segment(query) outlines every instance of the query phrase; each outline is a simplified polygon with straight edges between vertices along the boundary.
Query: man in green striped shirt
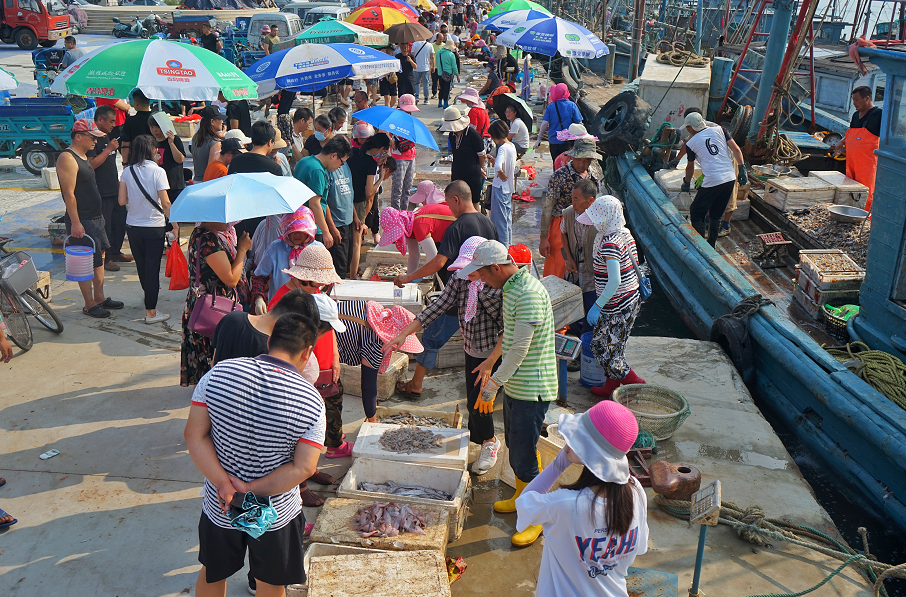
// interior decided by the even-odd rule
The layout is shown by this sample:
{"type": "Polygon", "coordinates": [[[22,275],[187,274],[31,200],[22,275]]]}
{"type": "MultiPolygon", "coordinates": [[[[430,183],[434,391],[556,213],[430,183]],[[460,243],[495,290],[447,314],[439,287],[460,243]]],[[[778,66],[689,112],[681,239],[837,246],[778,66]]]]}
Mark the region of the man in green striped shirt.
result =
{"type": "MultiPolygon", "coordinates": [[[[492,412],[495,398],[500,387],[504,388],[504,426],[510,464],[516,476],[516,493],[512,499],[495,502],[494,508],[496,512],[511,513],[516,512],[515,501],[526,485],[540,473],[536,449],[544,418],[550,404],[557,396],[557,369],[554,345],[553,315],[549,295],[541,283],[524,268],[517,267],[501,243],[490,240],[479,245],[470,264],[457,272],[457,276],[466,277],[476,270],[481,280],[491,287],[503,289],[502,317],[504,330],[498,343],[504,357],[498,370],[488,378],[482,373],[482,378],[487,380],[482,387],[481,397],[476,406],[480,412],[492,412]]],[[[533,526],[511,537],[513,544],[519,546],[531,545],[541,533],[541,526],[533,526]]]]}

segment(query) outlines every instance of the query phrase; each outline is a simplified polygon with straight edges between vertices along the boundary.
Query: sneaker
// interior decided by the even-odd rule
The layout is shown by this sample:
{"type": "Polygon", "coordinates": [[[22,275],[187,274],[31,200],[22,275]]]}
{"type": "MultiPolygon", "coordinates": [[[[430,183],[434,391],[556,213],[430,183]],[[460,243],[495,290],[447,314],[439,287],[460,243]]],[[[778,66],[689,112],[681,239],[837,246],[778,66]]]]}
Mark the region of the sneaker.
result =
{"type": "Polygon", "coordinates": [[[719,232],[717,237],[725,237],[730,235],[731,231],[729,222],[723,221],[719,232]]]}
{"type": "Polygon", "coordinates": [[[474,461],[471,469],[473,473],[480,475],[484,474],[491,470],[495,465],[497,461],[497,455],[501,445],[499,439],[492,442],[488,441],[483,443],[479,457],[474,461]]]}
{"type": "Polygon", "coordinates": [[[144,320],[146,324],[152,324],[162,322],[168,320],[171,315],[158,311],[155,316],[151,317],[145,316],[145,320],[144,320]]]}
{"type": "Polygon", "coordinates": [[[325,457],[328,458],[342,458],[347,457],[352,455],[353,446],[354,445],[344,441],[339,447],[332,449],[328,447],[325,457]]]}

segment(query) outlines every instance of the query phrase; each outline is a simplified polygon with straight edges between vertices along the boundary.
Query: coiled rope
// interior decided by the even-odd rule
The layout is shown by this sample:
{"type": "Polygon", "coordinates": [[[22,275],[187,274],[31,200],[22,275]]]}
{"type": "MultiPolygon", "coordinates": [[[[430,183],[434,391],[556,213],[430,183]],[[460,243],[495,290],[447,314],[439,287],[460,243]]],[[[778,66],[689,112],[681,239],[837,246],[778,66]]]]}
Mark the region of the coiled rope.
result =
{"type": "Polygon", "coordinates": [[[658,63],[669,64],[676,67],[689,66],[699,68],[704,68],[710,64],[710,60],[706,57],[700,56],[691,51],[679,50],[672,50],[659,53],[656,59],[658,63]]]}
{"type": "Polygon", "coordinates": [[[858,365],[853,372],[901,408],[906,410],[906,365],[894,356],[882,351],[870,350],[868,346],[862,342],[855,342],[845,345],[844,349],[836,348],[829,348],[825,350],[841,363],[857,361],[858,365]],[[854,353],[853,346],[860,349],[854,353]]]}

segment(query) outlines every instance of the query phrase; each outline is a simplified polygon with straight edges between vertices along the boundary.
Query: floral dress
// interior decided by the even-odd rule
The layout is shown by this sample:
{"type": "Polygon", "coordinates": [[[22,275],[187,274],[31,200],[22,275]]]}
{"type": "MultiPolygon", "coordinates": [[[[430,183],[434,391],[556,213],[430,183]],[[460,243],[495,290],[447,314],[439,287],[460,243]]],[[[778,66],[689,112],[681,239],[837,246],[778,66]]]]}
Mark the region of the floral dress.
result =
{"type": "Polygon", "coordinates": [[[187,327],[197,298],[194,289],[196,285],[196,261],[197,255],[200,266],[197,285],[202,287],[204,293],[214,293],[219,296],[241,299],[242,294],[247,286],[244,273],[236,288],[228,288],[206,262],[207,257],[221,251],[226,251],[232,265],[236,249],[227,247],[223,238],[215,232],[198,226],[191,234],[188,245],[187,256],[190,285],[182,318],[182,337],[180,379],[180,385],[184,387],[197,384],[201,377],[211,369],[214,349],[212,339],[192,332],[187,327]]]}

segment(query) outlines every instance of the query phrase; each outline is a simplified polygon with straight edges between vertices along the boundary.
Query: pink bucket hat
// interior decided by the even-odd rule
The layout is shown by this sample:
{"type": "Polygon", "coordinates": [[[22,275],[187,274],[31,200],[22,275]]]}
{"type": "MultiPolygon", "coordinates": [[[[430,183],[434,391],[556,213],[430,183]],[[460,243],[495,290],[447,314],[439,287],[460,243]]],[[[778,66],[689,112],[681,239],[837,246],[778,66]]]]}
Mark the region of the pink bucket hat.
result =
{"type": "Polygon", "coordinates": [[[286,215],[280,220],[279,235],[284,241],[288,235],[294,232],[300,231],[305,233],[310,237],[309,242],[314,239],[317,229],[311,210],[305,206],[301,206],[295,212],[286,215]]]}
{"type": "Polygon", "coordinates": [[[478,246],[487,240],[486,238],[479,236],[471,236],[462,244],[457,258],[447,269],[452,271],[461,269],[467,265],[470,264],[474,257],[474,253],[478,246]]]}
{"type": "Polygon", "coordinates": [[[630,477],[629,465],[626,455],[636,440],[639,432],[638,422],[631,411],[617,402],[607,400],[599,402],[583,414],[562,414],[558,422],[558,432],[565,438],[566,443],[588,469],[603,481],[624,484],[628,482],[630,477]]]}
{"type": "MultiPolygon", "coordinates": [[[[398,336],[415,318],[414,314],[400,306],[386,307],[375,301],[366,301],[366,319],[372,329],[383,342],[387,342],[398,336]]],[[[411,333],[405,340],[398,350],[408,353],[420,353],[424,350],[423,346],[415,335],[411,333]]],[[[388,352],[384,356],[378,373],[384,373],[388,367],[392,353],[388,352]]]]}
{"type": "Polygon", "coordinates": [[[410,196],[408,200],[413,203],[419,204],[423,203],[429,205],[440,203],[445,201],[445,197],[444,192],[437,188],[433,181],[425,180],[418,184],[416,193],[410,196]]]}
{"type": "Polygon", "coordinates": [[[476,106],[480,108],[484,107],[484,104],[479,96],[478,92],[474,88],[468,87],[457,97],[457,101],[461,101],[476,106]]]}
{"type": "Polygon", "coordinates": [[[408,113],[409,113],[421,110],[417,106],[416,102],[416,98],[411,94],[402,94],[398,99],[398,108],[408,113]]]}
{"type": "Polygon", "coordinates": [[[414,220],[414,213],[406,210],[397,210],[391,207],[386,207],[382,209],[380,216],[380,226],[383,232],[380,239],[379,246],[387,246],[394,244],[402,255],[406,255],[406,238],[412,235],[412,228],[414,220]]]}

